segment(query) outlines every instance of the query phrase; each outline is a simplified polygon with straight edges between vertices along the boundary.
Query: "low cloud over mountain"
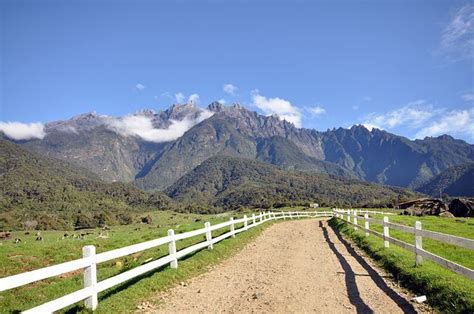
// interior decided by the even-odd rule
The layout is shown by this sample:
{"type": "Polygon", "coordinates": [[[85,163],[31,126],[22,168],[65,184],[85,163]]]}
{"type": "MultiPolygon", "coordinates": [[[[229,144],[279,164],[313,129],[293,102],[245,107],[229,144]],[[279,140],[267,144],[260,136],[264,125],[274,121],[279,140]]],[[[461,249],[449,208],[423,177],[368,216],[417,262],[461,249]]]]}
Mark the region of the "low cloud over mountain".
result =
{"type": "Polygon", "coordinates": [[[122,118],[114,119],[110,119],[107,125],[109,128],[124,136],[136,136],[146,141],[158,143],[172,141],[177,139],[183,135],[188,130],[200,122],[212,116],[213,113],[208,110],[202,110],[196,118],[187,116],[180,120],[170,120],[170,125],[165,128],[156,128],[153,124],[153,117],[142,115],[129,115],[122,118]]]}
{"type": "Polygon", "coordinates": [[[44,125],[41,123],[31,123],[9,122],[0,122],[0,132],[2,132],[9,138],[15,140],[43,139],[46,134],[44,130],[44,125]]]}

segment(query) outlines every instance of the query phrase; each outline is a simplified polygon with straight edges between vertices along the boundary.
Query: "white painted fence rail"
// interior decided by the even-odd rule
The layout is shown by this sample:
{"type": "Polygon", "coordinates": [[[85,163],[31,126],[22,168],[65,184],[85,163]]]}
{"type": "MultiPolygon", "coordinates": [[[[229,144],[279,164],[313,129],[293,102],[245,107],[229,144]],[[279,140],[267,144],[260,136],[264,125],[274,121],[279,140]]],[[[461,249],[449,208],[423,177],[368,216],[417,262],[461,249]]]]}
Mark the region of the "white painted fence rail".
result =
{"type": "Polygon", "coordinates": [[[29,284],[38,281],[81,269],[83,269],[84,281],[84,288],[26,311],[22,313],[51,313],[78,302],[85,300],[85,307],[94,311],[98,304],[98,293],[119,284],[163,266],[169,264],[171,268],[178,268],[178,259],[204,248],[212,249],[214,244],[256,226],[268,221],[291,218],[329,217],[333,215],[333,211],[303,211],[301,212],[262,212],[257,215],[253,214],[250,218],[246,215],[238,220],[231,217],[229,221],[213,225],[208,222],[204,223],[204,228],[183,233],[175,234],[173,229],[169,230],[167,236],[153,240],[97,254],[94,246],[84,246],[83,251],[83,258],[7,277],[0,279],[0,292],[29,284]],[[165,256],[101,281],[97,283],[97,264],[160,246],[168,243],[169,254],[165,256]],[[204,234],[206,240],[176,251],[176,241],[193,237],[204,234]],[[211,231],[229,227],[229,231],[213,239],[211,231]],[[244,223],[243,227],[236,229],[236,224],[244,223]]]}
{"type": "Polygon", "coordinates": [[[369,218],[368,213],[381,213],[379,212],[362,211],[366,215],[360,216],[361,211],[355,210],[333,209],[334,216],[354,226],[354,228],[362,227],[357,224],[358,219],[363,220],[365,235],[372,234],[383,239],[385,247],[389,247],[389,243],[392,243],[415,254],[415,260],[417,265],[421,265],[424,257],[452,271],[462,275],[474,281],[474,270],[458,264],[423,249],[422,242],[422,238],[425,237],[471,250],[474,250],[474,240],[426,230],[422,230],[422,223],[416,220],[415,227],[392,223],[389,222],[389,217],[385,215],[382,221],[374,218],[369,218]],[[389,231],[390,228],[415,235],[415,244],[414,245],[389,236],[389,231]],[[383,234],[370,229],[370,223],[374,223],[383,226],[383,234]]]}

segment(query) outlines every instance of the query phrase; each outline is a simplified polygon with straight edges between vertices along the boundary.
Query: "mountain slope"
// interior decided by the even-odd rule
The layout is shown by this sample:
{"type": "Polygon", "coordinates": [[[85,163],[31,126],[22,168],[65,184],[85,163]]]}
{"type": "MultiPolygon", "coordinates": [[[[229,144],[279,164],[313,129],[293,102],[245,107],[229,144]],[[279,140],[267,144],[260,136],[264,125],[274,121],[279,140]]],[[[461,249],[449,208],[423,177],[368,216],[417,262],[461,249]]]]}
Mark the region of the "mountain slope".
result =
{"type": "Polygon", "coordinates": [[[468,163],[451,167],[445,170],[433,178],[423,185],[416,189],[420,192],[434,196],[438,196],[441,194],[447,194],[451,196],[459,196],[474,197],[474,163],[468,163]]]}
{"type": "Polygon", "coordinates": [[[275,165],[287,170],[291,170],[306,171],[339,176],[349,178],[356,178],[356,175],[352,172],[336,164],[316,159],[305,154],[291,141],[280,136],[272,136],[274,137],[257,139],[257,154],[256,159],[270,164],[275,165]]]}
{"type": "Polygon", "coordinates": [[[213,116],[190,129],[180,138],[166,149],[150,170],[135,182],[138,187],[148,190],[162,190],[169,186],[185,174],[209,158],[216,155],[234,156],[253,159],[259,159],[272,163],[272,156],[266,156],[264,151],[268,145],[272,146],[273,154],[279,154],[275,151],[281,151],[281,155],[289,156],[284,150],[296,149],[291,153],[293,161],[286,165],[275,158],[275,164],[290,168],[296,166],[301,161],[305,160],[301,165],[304,169],[318,172],[352,176],[351,171],[345,170],[338,166],[319,161],[322,157],[321,144],[316,131],[296,128],[292,124],[273,116],[263,116],[237,105],[226,107],[218,103],[212,103],[208,109],[214,112],[213,116]],[[280,138],[278,144],[276,137],[280,138]],[[291,147],[285,147],[288,143],[291,147]],[[280,145],[284,140],[285,144],[280,145]]]}
{"type": "Polygon", "coordinates": [[[207,160],[187,174],[166,190],[167,194],[174,199],[189,203],[193,203],[234,208],[241,206],[260,206],[264,207],[275,206],[291,203],[300,203],[317,202],[323,205],[346,205],[361,206],[370,204],[375,205],[387,205],[395,201],[399,195],[408,195],[406,191],[396,188],[391,188],[339,177],[294,171],[288,171],[259,161],[225,156],[216,156],[207,160]]]}
{"type": "Polygon", "coordinates": [[[436,138],[427,138],[423,140],[410,141],[409,139],[376,129],[370,131],[362,126],[354,126],[349,129],[341,128],[323,133],[322,138],[326,161],[335,163],[355,172],[362,180],[391,185],[410,187],[415,187],[422,184],[448,167],[474,160],[474,146],[448,136],[443,136],[436,138]]]}
{"type": "Polygon", "coordinates": [[[340,128],[321,132],[297,127],[275,116],[264,116],[246,109],[239,105],[227,106],[214,102],[205,109],[201,109],[191,104],[173,105],[169,109],[158,112],[147,110],[122,117],[114,117],[91,114],[80,115],[69,120],[46,124],[46,135],[44,139],[23,141],[19,144],[44,155],[64,160],[88,169],[107,181],[135,182],[136,186],[146,190],[163,190],[209,158],[218,155],[226,155],[259,160],[291,170],[298,170],[352,177],[370,182],[414,188],[421,186],[430,179],[449,167],[474,161],[474,145],[446,136],[413,141],[378,129],[369,130],[362,126],[354,126],[349,129],[340,128]]]}
{"type": "Polygon", "coordinates": [[[102,215],[107,218],[100,218],[109,223],[118,223],[123,215],[127,215],[131,211],[171,208],[172,202],[168,197],[160,193],[149,194],[124,183],[105,184],[99,178],[83,169],[76,168],[64,162],[32,153],[17,145],[4,140],[0,140],[0,229],[7,227],[17,227],[25,221],[36,221],[41,228],[72,228],[73,216],[80,213],[90,218],[102,215]]]}
{"type": "Polygon", "coordinates": [[[137,172],[141,169],[151,160],[160,153],[165,145],[164,143],[153,143],[142,141],[136,138],[132,137],[123,136],[103,126],[99,126],[89,130],[76,133],[72,133],[59,131],[51,132],[42,140],[35,140],[27,142],[23,146],[33,151],[46,156],[67,161],[81,167],[85,168],[99,176],[104,180],[113,182],[114,181],[129,182],[133,180],[137,172]]]}
{"type": "Polygon", "coordinates": [[[129,182],[134,180],[135,176],[149,167],[149,162],[153,163],[166,146],[168,141],[155,141],[156,136],[149,130],[141,129],[148,121],[151,127],[164,130],[170,127],[173,123],[185,121],[192,125],[194,121],[200,121],[199,117],[203,110],[191,104],[173,105],[169,109],[157,112],[150,110],[143,110],[131,115],[120,117],[103,116],[92,113],[79,115],[64,121],[58,121],[46,124],[45,128],[46,136],[41,140],[23,141],[22,144],[29,149],[47,156],[64,160],[85,168],[98,175],[104,180],[112,182],[116,181],[129,182]],[[138,127],[137,134],[133,129],[138,127]],[[146,136],[147,140],[138,135],[146,136]],[[152,142],[148,137],[154,137],[152,142]]]}

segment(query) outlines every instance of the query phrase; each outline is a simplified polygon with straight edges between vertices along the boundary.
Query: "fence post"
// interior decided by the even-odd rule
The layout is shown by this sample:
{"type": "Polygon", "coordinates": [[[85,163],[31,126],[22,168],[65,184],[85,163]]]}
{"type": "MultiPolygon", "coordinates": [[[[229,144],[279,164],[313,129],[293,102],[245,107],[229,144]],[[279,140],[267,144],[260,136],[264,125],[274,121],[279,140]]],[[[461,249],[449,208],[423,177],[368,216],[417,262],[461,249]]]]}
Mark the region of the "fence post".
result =
{"type": "Polygon", "coordinates": [[[422,235],[421,237],[422,224],[420,221],[416,221],[415,224],[415,247],[416,261],[416,265],[421,265],[423,261],[423,260],[422,256],[417,253],[419,252],[417,251],[422,250],[422,235]]]}
{"type": "Polygon", "coordinates": [[[349,209],[347,211],[347,221],[350,222],[351,220],[351,216],[350,218],[351,213],[349,209]]]}
{"type": "Polygon", "coordinates": [[[92,292],[90,297],[85,300],[85,307],[88,309],[93,310],[97,309],[98,301],[96,288],[97,280],[96,259],[95,258],[96,253],[95,246],[91,245],[87,246],[84,246],[82,252],[83,250],[83,258],[90,258],[91,262],[90,266],[84,269],[84,287],[91,287],[92,292]]]}
{"type": "Polygon", "coordinates": [[[248,228],[247,215],[244,215],[244,230],[247,230],[248,228]]]}
{"type": "Polygon", "coordinates": [[[252,225],[255,225],[256,221],[255,215],[256,214],[252,213],[252,222],[253,220],[252,225]]]}
{"type": "Polygon", "coordinates": [[[262,223],[263,221],[262,211],[261,213],[260,211],[259,218],[259,222],[262,223]]]}
{"type": "Polygon", "coordinates": [[[357,217],[357,210],[354,210],[354,221],[353,219],[354,223],[354,230],[357,230],[358,229],[357,224],[358,224],[357,217]]]}
{"type": "Polygon", "coordinates": [[[369,219],[367,212],[365,215],[364,213],[365,225],[365,235],[366,237],[369,236],[369,224],[368,217],[369,219]]]}
{"type": "Polygon", "coordinates": [[[230,222],[231,222],[230,226],[231,236],[233,238],[235,238],[235,229],[234,218],[232,217],[230,217],[230,222]]]}
{"type": "Polygon", "coordinates": [[[178,267],[178,262],[175,256],[176,254],[176,242],[174,237],[174,233],[175,234],[173,229],[169,229],[168,232],[168,236],[170,236],[172,237],[172,241],[169,242],[168,247],[169,251],[169,255],[174,257],[174,258],[170,263],[170,267],[173,269],[177,269],[178,267]]]}
{"type": "Polygon", "coordinates": [[[210,222],[206,222],[205,224],[206,232],[206,240],[209,244],[207,248],[212,250],[213,248],[213,244],[211,243],[212,239],[212,233],[210,229],[211,225],[210,222]]]}
{"type": "Polygon", "coordinates": [[[383,229],[384,243],[384,247],[388,248],[389,246],[389,240],[388,242],[389,234],[389,228],[387,224],[389,221],[389,220],[388,216],[384,216],[383,219],[383,229]]]}

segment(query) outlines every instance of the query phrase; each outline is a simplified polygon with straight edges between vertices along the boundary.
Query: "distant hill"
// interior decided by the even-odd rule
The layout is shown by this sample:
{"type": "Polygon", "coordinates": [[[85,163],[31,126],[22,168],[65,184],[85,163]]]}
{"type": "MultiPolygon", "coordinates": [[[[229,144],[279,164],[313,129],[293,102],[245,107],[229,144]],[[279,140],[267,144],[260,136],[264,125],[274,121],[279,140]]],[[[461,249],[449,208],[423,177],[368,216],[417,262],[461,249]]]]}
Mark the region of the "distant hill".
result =
{"type": "Polygon", "coordinates": [[[450,196],[457,196],[474,197],[474,163],[467,163],[451,167],[445,170],[421,186],[416,189],[420,192],[434,196],[438,196],[441,194],[446,194],[450,196]]]}
{"type": "Polygon", "coordinates": [[[84,224],[97,224],[100,220],[102,224],[126,223],[132,213],[146,210],[165,209],[172,208],[173,203],[167,196],[160,193],[148,194],[126,183],[104,183],[95,175],[62,161],[34,154],[15,144],[4,140],[0,140],[0,229],[11,228],[18,228],[27,221],[31,224],[37,224],[38,228],[45,229],[57,228],[61,229],[73,227],[74,220],[81,219],[84,224]]]}
{"type": "Polygon", "coordinates": [[[400,188],[394,188],[333,176],[296,171],[288,171],[259,161],[226,156],[216,156],[207,160],[180,179],[165,191],[169,196],[184,203],[220,206],[231,209],[243,206],[269,207],[316,202],[322,205],[359,206],[367,205],[376,206],[386,206],[394,203],[401,194],[401,198],[413,196],[413,194],[400,188]]]}

